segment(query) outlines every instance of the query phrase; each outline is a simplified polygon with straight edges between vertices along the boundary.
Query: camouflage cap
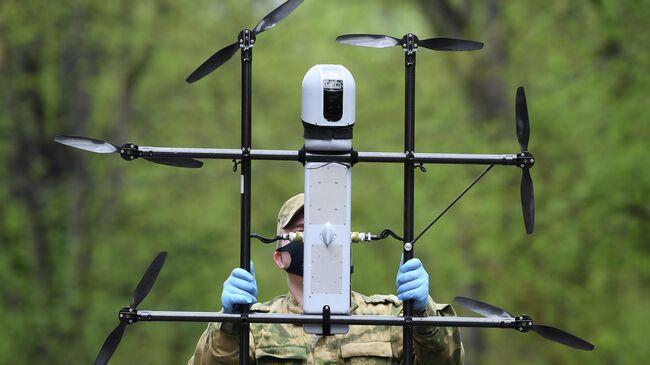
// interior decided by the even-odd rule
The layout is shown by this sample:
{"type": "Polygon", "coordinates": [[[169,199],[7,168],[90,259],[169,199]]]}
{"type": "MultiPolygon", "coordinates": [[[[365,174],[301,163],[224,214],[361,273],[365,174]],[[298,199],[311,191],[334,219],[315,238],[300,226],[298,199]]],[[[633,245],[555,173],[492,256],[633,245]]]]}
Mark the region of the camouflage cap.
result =
{"type": "Polygon", "coordinates": [[[304,194],[300,193],[292,197],[285,202],[280,209],[278,214],[277,225],[277,233],[279,234],[282,229],[286,227],[297,213],[303,209],[304,205],[304,194]]]}

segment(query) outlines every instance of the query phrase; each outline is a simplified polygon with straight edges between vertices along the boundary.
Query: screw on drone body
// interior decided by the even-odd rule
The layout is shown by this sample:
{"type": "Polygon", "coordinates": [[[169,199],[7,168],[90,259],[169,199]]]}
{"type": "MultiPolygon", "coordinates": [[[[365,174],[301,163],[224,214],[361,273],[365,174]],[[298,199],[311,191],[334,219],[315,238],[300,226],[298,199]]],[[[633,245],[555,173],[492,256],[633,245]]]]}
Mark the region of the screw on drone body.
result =
{"type": "Polygon", "coordinates": [[[413,247],[412,243],[408,242],[406,242],[403,247],[404,247],[405,252],[406,251],[411,251],[413,247]]]}

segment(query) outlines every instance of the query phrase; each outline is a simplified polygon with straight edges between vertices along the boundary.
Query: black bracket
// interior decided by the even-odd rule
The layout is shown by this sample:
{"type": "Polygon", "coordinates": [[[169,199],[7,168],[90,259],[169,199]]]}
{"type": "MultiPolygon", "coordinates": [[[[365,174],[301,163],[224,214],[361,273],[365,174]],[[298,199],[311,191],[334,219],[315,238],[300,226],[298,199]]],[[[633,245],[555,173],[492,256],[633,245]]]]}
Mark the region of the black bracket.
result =
{"type": "Polygon", "coordinates": [[[406,55],[406,66],[415,66],[415,58],[416,60],[415,53],[416,55],[419,39],[413,34],[409,33],[402,38],[402,47],[406,55]]]}
{"type": "Polygon", "coordinates": [[[251,152],[250,148],[246,147],[248,148],[242,148],[242,156],[241,160],[238,161],[237,159],[232,159],[233,165],[232,171],[235,172],[238,170],[238,165],[240,165],[245,161],[251,161],[251,152]]]}
{"type": "Polygon", "coordinates": [[[303,146],[299,151],[298,149],[298,161],[304,166],[306,162],[306,149],[304,145],[303,146]]]}
{"type": "Polygon", "coordinates": [[[129,325],[127,324],[132,324],[138,321],[138,316],[137,311],[136,309],[129,306],[128,306],[121,309],[118,316],[120,322],[129,325]]]}
{"type": "Polygon", "coordinates": [[[239,45],[242,50],[242,54],[241,55],[242,61],[246,61],[250,62],[252,59],[252,52],[251,52],[255,42],[255,37],[253,33],[249,29],[245,29],[240,32],[238,36],[239,45]]]}
{"type": "Polygon", "coordinates": [[[359,161],[358,156],[358,151],[352,149],[350,153],[351,157],[351,159],[350,161],[352,166],[354,166],[359,161]]]}
{"type": "Polygon", "coordinates": [[[242,148],[242,160],[249,161],[251,161],[251,151],[250,147],[244,147],[246,148],[242,148]]]}
{"type": "Polygon", "coordinates": [[[324,305],[326,306],[323,306],[322,318],[323,322],[323,336],[330,336],[331,334],[331,315],[330,308],[328,305],[324,305]]]}
{"type": "Polygon", "coordinates": [[[522,315],[515,317],[515,329],[520,332],[527,332],[531,330],[533,325],[533,322],[531,317],[525,314],[522,314],[522,315]]]}
{"type": "Polygon", "coordinates": [[[526,151],[522,151],[516,155],[516,157],[514,160],[516,165],[521,168],[530,168],[534,165],[535,159],[533,155],[530,152],[526,151]]]}
{"type": "Polygon", "coordinates": [[[126,143],[120,147],[120,155],[124,160],[131,161],[136,159],[141,156],[140,155],[139,151],[138,146],[132,143],[126,143]]]}
{"type": "Polygon", "coordinates": [[[414,165],[414,168],[419,168],[421,172],[427,173],[425,172],[427,172],[427,170],[424,165],[425,164],[421,162],[419,163],[414,165]]]}
{"type": "Polygon", "coordinates": [[[405,316],[404,319],[404,323],[405,327],[412,327],[413,323],[413,320],[411,316],[405,316]]]}

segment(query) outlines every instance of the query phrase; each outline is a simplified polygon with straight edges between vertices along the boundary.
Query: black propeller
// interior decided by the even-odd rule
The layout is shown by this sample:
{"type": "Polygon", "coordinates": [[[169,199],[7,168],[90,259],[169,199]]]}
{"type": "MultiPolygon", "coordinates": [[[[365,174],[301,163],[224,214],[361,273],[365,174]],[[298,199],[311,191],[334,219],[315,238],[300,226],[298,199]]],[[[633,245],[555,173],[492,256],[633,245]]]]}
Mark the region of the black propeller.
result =
{"type": "MultiPolygon", "coordinates": [[[[167,253],[163,251],[159,253],[150,265],[134,291],[131,303],[126,309],[129,311],[135,311],[137,307],[148,294],[153,286],[158,275],[164,263],[167,253]]],[[[106,365],[119,345],[127,325],[135,321],[125,316],[120,310],[120,322],[116,328],[109,334],[95,360],[94,365],[106,365]]]]}
{"type": "MultiPolygon", "coordinates": [[[[222,65],[232,57],[240,47],[240,41],[238,36],[238,40],[218,51],[210,57],[186,78],[186,82],[191,83],[196,82],[222,65]]],[[[255,27],[252,32],[251,39],[251,43],[254,43],[255,37],[259,34],[275,26],[297,8],[304,0],[288,0],[266,15],[255,27]]]]}
{"type": "MultiPolygon", "coordinates": [[[[75,148],[91,152],[104,154],[111,153],[119,153],[125,159],[132,160],[140,156],[132,152],[137,146],[128,143],[120,147],[109,142],[87,137],[68,135],[55,136],[55,142],[75,148]]],[[[146,160],[151,162],[175,167],[194,168],[199,168],[203,166],[203,162],[195,159],[184,157],[142,157],[146,160]]]]}
{"type": "MultiPolygon", "coordinates": [[[[350,34],[336,37],[336,41],[343,44],[376,48],[385,48],[393,46],[404,46],[406,43],[406,36],[400,39],[393,37],[384,35],[362,34],[350,34]]],[[[483,43],[474,41],[446,38],[428,38],[430,39],[419,40],[418,46],[437,51],[468,51],[479,50],[483,48],[483,43]]]]}
{"type": "Polygon", "coordinates": [[[526,324],[516,328],[523,333],[531,330],[544,337],[552,341],[560,343],[573,348],[589,351],[593,350],[595,346],[588,342],[564,331],[550,326],[535,324],[529,317],[525,316],[515,317],[502,309],[486,303],[473,299],[459,296],[454,299],[455,302],[469,310],[488,318],[498,318],[518,320],[526,324]]]}
{"type": "MultiPolygon", "coordinates": [[[[517,137],[521,150],[521,157],[534,161],[532,155],[528,151],[528,145],[530,133],[530,127],[525,93],[523,87],[518,87],[516,97],[516,131],[517,137]]],[[[532,165],[528,164],[521,164],[522,176],[520,189],[523,214],[526,231],[529,234],[533,233],[535,216],[534,191],[532,180],[529,170],[532,165]]]]}

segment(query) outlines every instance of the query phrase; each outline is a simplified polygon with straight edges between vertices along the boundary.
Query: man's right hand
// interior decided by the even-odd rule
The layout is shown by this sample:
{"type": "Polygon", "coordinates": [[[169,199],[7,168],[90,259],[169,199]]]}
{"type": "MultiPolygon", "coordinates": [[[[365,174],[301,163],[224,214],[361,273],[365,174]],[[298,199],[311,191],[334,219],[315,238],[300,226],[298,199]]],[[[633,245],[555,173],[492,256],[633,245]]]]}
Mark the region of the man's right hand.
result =
{"type": "Polygon", "coordinates": [[[234,269],[228,279],[224,283],[221,299],[223,307],[225,313],[235,313],[235,305],[242,304],[252,304],[257,302],[257,288],[253,264],[251,261],[251,271],[250,273],[243,269],[239,268],[234,269]]]}

